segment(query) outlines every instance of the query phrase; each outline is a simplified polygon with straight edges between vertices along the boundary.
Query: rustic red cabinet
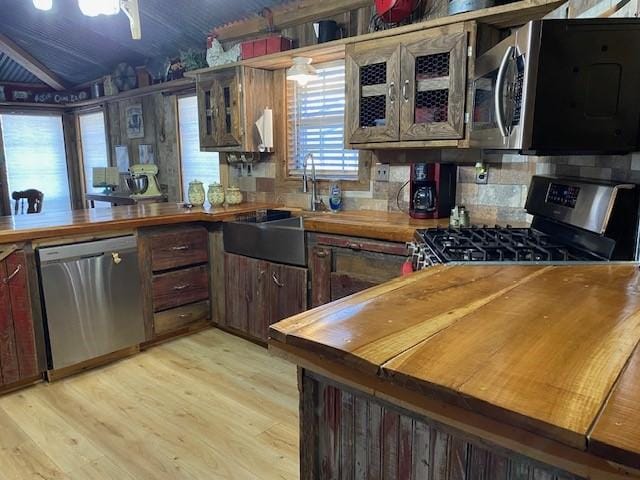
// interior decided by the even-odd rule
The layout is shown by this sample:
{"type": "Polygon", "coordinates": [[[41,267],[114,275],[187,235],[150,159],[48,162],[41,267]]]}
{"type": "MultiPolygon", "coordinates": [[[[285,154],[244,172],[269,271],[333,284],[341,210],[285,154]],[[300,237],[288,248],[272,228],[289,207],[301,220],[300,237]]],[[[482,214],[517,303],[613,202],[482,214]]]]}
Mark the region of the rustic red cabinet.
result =
{"type": "Polygon", "coordinates": [[[34,326],[28,282],[26,257],[23,251],[19,250],[12,253],[0,263],[0,385],[7,385],[37,376],[39,372],[36,349],[34,326]]]}

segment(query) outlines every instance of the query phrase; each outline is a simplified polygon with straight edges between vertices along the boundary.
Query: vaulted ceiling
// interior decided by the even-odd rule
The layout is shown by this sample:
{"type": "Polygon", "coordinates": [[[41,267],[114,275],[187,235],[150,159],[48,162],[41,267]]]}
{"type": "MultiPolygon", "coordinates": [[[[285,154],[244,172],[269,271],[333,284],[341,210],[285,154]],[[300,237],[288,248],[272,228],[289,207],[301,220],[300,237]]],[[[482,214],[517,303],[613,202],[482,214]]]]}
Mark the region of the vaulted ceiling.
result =
{"type": "MultiPolygon", "coordinates": [[[[258,13],[265,7],[283,3],[283,0],[139,0],[142,35],[142,40],[132,40],[128,20],[124,13],[114,16],[87,17],[80,12],[76,0],[53,0],[54,6],[50,11],[38,11],[29,0],[3,0],[0,9],[0,32],[51,70],[69,87],[87,82],[112,72],[117,64],[124,61],[135,66],[144,64],[146,59],[172,57],[189,48],[204,48],[207,34],[214,27],[258,13]]],[[[34,83],[38,80],[0,52],[0,82],[34,83]]]]}

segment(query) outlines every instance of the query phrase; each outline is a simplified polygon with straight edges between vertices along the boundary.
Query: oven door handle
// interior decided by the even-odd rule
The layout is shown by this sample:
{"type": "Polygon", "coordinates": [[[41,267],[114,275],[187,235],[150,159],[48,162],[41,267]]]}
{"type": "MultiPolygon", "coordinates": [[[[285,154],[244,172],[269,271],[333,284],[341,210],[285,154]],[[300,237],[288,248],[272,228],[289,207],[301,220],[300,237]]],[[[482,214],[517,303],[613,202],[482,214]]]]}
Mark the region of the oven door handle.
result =
{"type": "Polygon", "coordinates": [[[503,57],[498,71],[494,96],[494,105],[497,124],[502,136],[506,138],[509,134],[506,125],[504,124],[503,109],[503,98],[502,94],[505,78],[505,73],[509,59],[511,58],[515,48],[514,46],[509,46],[506,51],[503,57]]]}

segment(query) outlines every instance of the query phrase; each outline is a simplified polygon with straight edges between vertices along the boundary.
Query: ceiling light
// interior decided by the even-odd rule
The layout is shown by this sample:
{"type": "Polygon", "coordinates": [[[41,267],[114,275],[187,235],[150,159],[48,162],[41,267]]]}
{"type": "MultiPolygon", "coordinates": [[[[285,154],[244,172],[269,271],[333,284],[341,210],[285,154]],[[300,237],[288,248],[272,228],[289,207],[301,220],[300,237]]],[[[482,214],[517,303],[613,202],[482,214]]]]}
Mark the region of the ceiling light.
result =
{"type": "Polygon", "coordinates": [[[78,4],[80,9],[84,15],[94,17],[100,15],[117,15],[120,11],[120,0],[78,0],[78,4]]]}
{"type": "Polygon", "coordinates": [[[303,57],[293,57],[293,65],[288,69],[286,74],[287,80],[296,81],[299,85],[304,86],[310,81],[317,79],[318,77],[316,69],[311,65],[312,59],[303,57]]]}
{"type": "Polygon", "coordinates": [[[53,0],[33,0],[33,4],[37,9],[45,11],[51,10],[53,5],[53,0]]]}

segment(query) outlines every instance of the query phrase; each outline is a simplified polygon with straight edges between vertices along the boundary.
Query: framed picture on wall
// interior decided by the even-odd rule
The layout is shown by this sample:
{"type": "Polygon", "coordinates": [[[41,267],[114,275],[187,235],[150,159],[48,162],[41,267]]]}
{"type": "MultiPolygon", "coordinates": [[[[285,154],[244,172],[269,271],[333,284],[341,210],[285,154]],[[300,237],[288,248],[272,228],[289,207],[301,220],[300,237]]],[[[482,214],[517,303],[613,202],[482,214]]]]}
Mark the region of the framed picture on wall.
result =
{"type": "Polygon", "coordinates": [[[154,149],[153,145],[146,144],[142,144],[138,146],[139,150],[139,164],[155,164],[154,149]]]}
{"type": "Polygon", "coordinates": [[[126,108],[126,118],[127,136],[131,139],[144,137],[144,132],[143,113],[141,104],[135,104],[137,105],[132,105],[126,108]]]}
{"type": "Polygon", "coordinates": [[[115,147],[116,165],[120,173],[124,173],[128,172],[130,164],[128,146],[124,145],[116,145],[115,147]]]}

